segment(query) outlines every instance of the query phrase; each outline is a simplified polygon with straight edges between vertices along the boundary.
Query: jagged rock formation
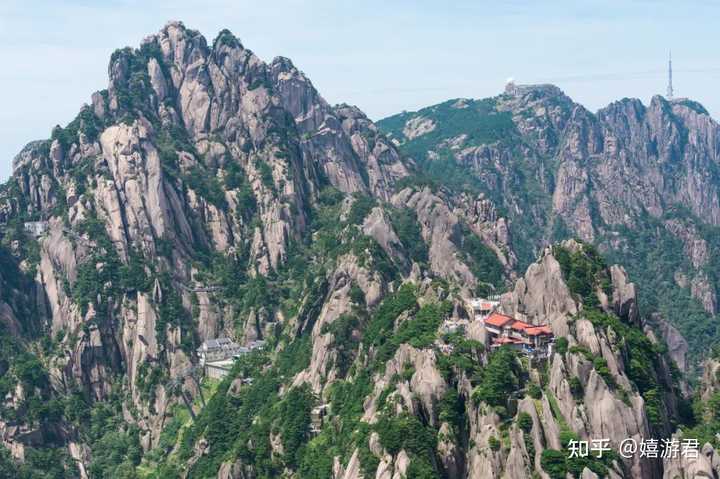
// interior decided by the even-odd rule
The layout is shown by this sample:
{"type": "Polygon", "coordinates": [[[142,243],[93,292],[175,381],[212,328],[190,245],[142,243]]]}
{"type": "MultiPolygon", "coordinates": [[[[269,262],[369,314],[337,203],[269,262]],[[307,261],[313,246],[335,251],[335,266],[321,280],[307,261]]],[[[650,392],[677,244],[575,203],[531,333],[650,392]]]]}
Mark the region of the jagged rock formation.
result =
{"type": "Polygon", "coordinates": [[[508,212],[515,250],[525,265],[549,243],[574,236],[598,245],[614,261],[626,265],[643,291],[644,308],[659,312],[690,341],[693,364],[703,355],[695,353],[711,347],[714,335],[696,335],[698,322],[711,329],[717,310],[718,278],[714,271],[718,254],[717,236],[720,217],[720,127],[700,104],[686,99],[667,100],[656,95],[647,106],[635,99],[622,99],[593,114],[566,96],[560,89],[550,84],[512,87],[503,94],[486,100],[452,100],[411,113],[406,112],[377,122],[399,148],[421,163],[431,178],[487,193],[497,206],[508,212]]]}
{"type": "MultiPolygon", "coordinates": [[[[421,351],[402,345],[373,378],[374,388],[364,403],[362,422],[381,425],[352,455],[346,467],[337,466],[332,477],[348,479],[363,477],[394,477],[407,471],[408,462],[418,461],[417,452],[410,453],[404,448],[388,451],[387,438],[382,437],[387,417],[421,417],[438,431],[436,458],[442,472],[450,477],[529,477],[534,470],[545,475],[545,449],[564,449],[568,436],[582,439],[607,438],[614,449],[626,438],[640,440],[670,429],[669,418],[676,414],[678,387],[669,376],[669,361],[658,355],[653,371],[642,370],[671,393],[659,400],[645,388],[637,389],[638,372],[635,365],[638,343],[625,342],[631,332],[638,342],[651,342],[641,331],[641,321],[632,307],[636,302],[633,286],[622,269],[614,265],[602,274],[612,275],[612,302],[606,301],[607,319],[600,320],[601,313],[584,313],[588,305],[566,286],[560,264],[549,248],[540,260],[529,268],[525,276],[503,302],[506,307],[522,311],[536,311],[527,319],[535,321],[551,320],[554,330],[568,341],[566,348],[550,357],[544,388],[536,400],[528,394],[529,388],[521,390],[516,406],[517,413],[527,415],[528,422],[509,424],[505,407],[496,410],[481,398],[484,384],[456,365],[449,372],[440,366],[448,353],[421,351]],[[463,422],[443,423],[445,400],[450,392],[461,398],[463,422]],[[533,294],[517,295],[526,288],[547,299],[549,305],[570,304],[571,308],[538,310],[533,294]],[[377,469],[365,470],[357,465],[364,446],[377,460],[377,469]],[[660,408],[662,416],[649,419],[648,407],[660,408]]],[[[698,468],[690,464],[677,465],[638,457],[622,460],[618,458],[603,465],[579,466],[584,477],[595,477],[591,471],[601,467],[609,477],[658,477],[670,470],[686,474],[698,468]]],[[[583,254],[584,246],[568,241],[561,248],[583,254]]],[[[483,355],[486,368],[492,368],[493,355],[483,355]]],[[[531,369],[528,382],[541,381],[531,369]]],[[[401,315],[396,320],[400,324],[411,320],[401,315]]],[[[712,447],[708,444],[706,456],[714,457],[712,447]]],[[[449,352],[451,359],[458,352],[449,352]]],[[[513,373],[504,369],[502,375],[513,373]]]]}
{"type": "MultiPolygon", "coordinates": [[[[643,162],[626,167],[649,183],[628,198],[631,212],[663,219],[663,230],[677,240],[692,261],[670,271],[711,314],[715,311],[712,243],[700,222],[662,217],[671,203],[678,203],[718,224],[713,185],[682,179],[675,184],[657,183],[672,161],[697,169],[694,160],[707,153],[715,126],[696,105],[655,100],[647,112],[635,103],[637,125],[627,134],[617,104],[595,116],[576,106],[554,87],[530,88],[494,101],[455,101],[443,107],[485,124],[469,133],[451,132],[433,115],[404,118],[397,126],[404,136],[389,139],[356,106],[327,104],[306,76],[284,57],[265,63],[225,30],[210,44],[198,33],[174,21],[133,49],[117,50],[110,59],[108,89],[94,94],[73,123],[54,129],[50,140],[29,143],[14,160],[13,178],[0,188],[0,398],[0,471],[18,476],[52,466],[51,477],[283,477],[351,479],[421,477],[557,477],[550,460],[565,451],[568,439],[608,437],[614,450],[622,438],[674,433],[681,424],[682,385],[648,324],[637,290],[622,266],[609,267],[590,245],[570,240],[545,248],[546,230],[562,220],[581,238],[602,240],[614,226],[636,227],[637,218],[620,210],[617,171],[605,169],[601,160],[618,164],[646,154],[643,162]],[[510,350],[490,351],[484,327],[467,308],[469,298],[502,293],[502,310],[532,323],[549,323],[558,340],[557,349],[541,364],[522,360],[510,350]],[[202,341],[220,336],[265,341],[265,349],[242,355],[224,382],[200,381],[196,349],[202,341]],[[436,162],[448,151],[478,174],[486,189],[464,188],[452,174],[441,184],[427,177],[426,162],[399,153],[412,140],[436,162]],[[515,168],[522,161],[537,161],[542,171],[534,185],[515,168]],[[467,331],[452,332],[449,325],[466,321],[467,331]],[[508,149],[504,142],[521,137],[525,142],[508,149]],[[516,194],[525,187],[533,198],[516,194]]],[[[563,459],[554,465],[576,476],[649,477],[707,469],[705,465],[613,458],[583,464],[563,459]]],[[[662,332],[678,365],[686,352],[669,326],[662,332]]],[[[702,450],[712,467],[716,456],[710,444],[702,450]]],[[[631,248],[625,237],[617,236],[617,248],[631,248]]]]}
{"type": "MultiPolygon", "coordinates": [[[[706,442],[696,454],[685,455],[681,454],[676,457],[672,457],[664,459],[664,478],[687,477],[716,477],[720,475],[720,457],[715,448],[706,442]]],[[[706,427],[710,435],[717,441],[717,422],[715,418],[717,402],[718,386],[718,371],[720,367],[716,357],[705,362],[702,380],[700,398],[702,404],[706,405],[704,421],[707,421],[706,427]]],[[[680,441],[694,438],[691,434],[685,435],[676,433],[673,437],[680,441]]]]}
{"type": "MultiPolygon", "coordinates": [[[[197,362],[192,349],[206,339],[228,334],[242,340],[267,339],[277,346],[309,331],[311,363],[287,385],[321,394],[345,368],[346,357],[333,351],[344,331],[327,332],[354,307],[374,308],[390,288],[391,275],[425,276],[426,249],[431,249],[432,275],[473,236],[500,267],[488,287],[500,287],[512,266],[512,254],[506,222],[487,200],[467,198],[451,221],[452,230],[431,239],[415,216],[402,214],[388,202],[400,193],[394,186],[414,167],[357,107],[327,104],[303,73],[284,57],[265,64],[228,31],[222,31],[210,46],[200,34],[175,21],[144,40],[139,49],[120,49],[110,58],[108,89],[97,93],[66,128],[56,127],[50,140],[30,143],[15,159],[13,177],[0,191],[0,221],[9,272],[19,269],[13,288],[4,287],[0,312],[3,325],[20,342],[54,341],[52,347],[33,353],[41,357],[43,382],[36,395],[44,399],[80,394],[88,407],[114,401],[117,417],[137,429],[123,431],[145,451],[161,446],[162,434],[183,398],[204,401],[196,384],[185,374],[197,362]],[[317,235],[336,236],[319,251],[312,250],[317,235]],[[378,203],[370,215],[362,207],[368,200],[378,203]],[[34,220],[38,232],[22,228],[34,220]],[[323,213],[334,217],[324,225],[323,213]]],[[[61,414],[38,429],[38,421],[11,419],[2,439],[17,460],[26,457],[25,451],[48,442],[32,439],[60,429],[52,443],[58,455],[64,446],[83,475],[97,475],[98,452],[82,443],[89,417],[72,424],[61,414]]],[[[453,260],[463,276],[466,295],[480,282],[470,254],[453,260]]],[[[22,398],[31,398],[19,368],[4,366],[21,385],[9,403],[12,417],[23,410],[22,398]]],[[[435,205],[451,216],[451,198],[434,196],[435,205]]],[[[198,448],[187,464],[197,464],[206,448],[198,448]]],[[[421,194],[408,188],[403,195],[421,194]]]]}
{"type": "MultiPolygon", "coordinates": [[[[681,371],[687,371],[687,363],[686,358],[688,350],[688,346],[687,342],[674,327],[660,316],[656,314],[652,318],[657,324],[657,328],[662,338],[668,347],[668,353],[672,359],[681,371]]],[[[648,331],[648,335],[652,332],[648,331]]]]}

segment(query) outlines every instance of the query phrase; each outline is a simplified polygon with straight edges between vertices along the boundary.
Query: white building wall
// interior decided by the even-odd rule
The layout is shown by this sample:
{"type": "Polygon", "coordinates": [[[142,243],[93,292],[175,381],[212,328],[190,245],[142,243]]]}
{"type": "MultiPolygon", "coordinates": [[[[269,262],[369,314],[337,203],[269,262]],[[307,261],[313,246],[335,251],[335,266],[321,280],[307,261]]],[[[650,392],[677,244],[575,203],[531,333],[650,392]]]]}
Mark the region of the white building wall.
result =
{"type": "Polygon", "coordinates": [[[207,364],[205,368],[207,377],[213,379],[221,379],[226,376],[227,376],[230,370],[223,367],[215,366],[211,364],[207,364]]]}

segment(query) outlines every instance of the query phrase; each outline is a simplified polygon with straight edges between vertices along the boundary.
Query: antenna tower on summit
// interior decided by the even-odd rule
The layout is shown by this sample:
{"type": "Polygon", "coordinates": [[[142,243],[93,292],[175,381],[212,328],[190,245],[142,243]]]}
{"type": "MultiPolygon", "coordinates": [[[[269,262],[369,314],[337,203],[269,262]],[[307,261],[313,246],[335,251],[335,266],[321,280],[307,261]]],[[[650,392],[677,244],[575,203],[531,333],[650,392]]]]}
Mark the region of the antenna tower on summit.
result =
{"type": "Polygon", "coordinates": [[[666,96],[668,100],[672,100],[674,96],[672,81],[672,59],[671,52],[669,53],[668,74],[668,79],[667,94],[666,96]]]}

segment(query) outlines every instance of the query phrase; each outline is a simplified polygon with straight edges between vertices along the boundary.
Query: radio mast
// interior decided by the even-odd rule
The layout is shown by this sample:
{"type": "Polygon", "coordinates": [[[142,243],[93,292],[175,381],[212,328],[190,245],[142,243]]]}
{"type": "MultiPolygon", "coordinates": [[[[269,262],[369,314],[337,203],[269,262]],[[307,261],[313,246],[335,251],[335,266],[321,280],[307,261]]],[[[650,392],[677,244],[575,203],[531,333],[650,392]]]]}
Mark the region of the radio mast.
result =
{"type": "Polygon", "coordinates": [[[669,52],[668,73],[668,82],[666,98],[669,100],[672,100],[674,96],[672,81],[672,62],[671,51],[669,52]]]}

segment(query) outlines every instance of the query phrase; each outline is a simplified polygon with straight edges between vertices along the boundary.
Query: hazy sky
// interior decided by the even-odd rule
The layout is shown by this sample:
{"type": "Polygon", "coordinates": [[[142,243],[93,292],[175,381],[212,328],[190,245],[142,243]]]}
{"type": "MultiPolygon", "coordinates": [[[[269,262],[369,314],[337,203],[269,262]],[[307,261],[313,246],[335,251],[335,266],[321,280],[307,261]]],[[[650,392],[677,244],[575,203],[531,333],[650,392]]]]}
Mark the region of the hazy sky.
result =
{"type": "Polygon", "coordinates": [[[621,97],[637,97],[647,103],[653,94],[665,92],[667,52],[673,48],[675,94],[701,101],[712,114],[720,113],[720,98],[716,92],[720,72],[717,25],[720,3],[636,1],[596,2],[550,2],[520,1],[500,2],[314,1],[177,0],[169,2],[146,0],[0,0],[0,180],[10,175],[12,157],[29,141],[48,137],[54,124],[68,124],[94,91],[107,87],[107,66],[111,51],[124,46],[138,46],[143,37],[160,29],[168,21],[174,18],[203,33],[210,43],[220,29],[227,27],[266,62],[278,55],[287,56],[308,75],[324,97],[331,103],[344,102],[356,104],[374,119],[458,97],[484,97],[498,94],[509,76],[519,83],[552,82],[593,111],[621,97]]]}

